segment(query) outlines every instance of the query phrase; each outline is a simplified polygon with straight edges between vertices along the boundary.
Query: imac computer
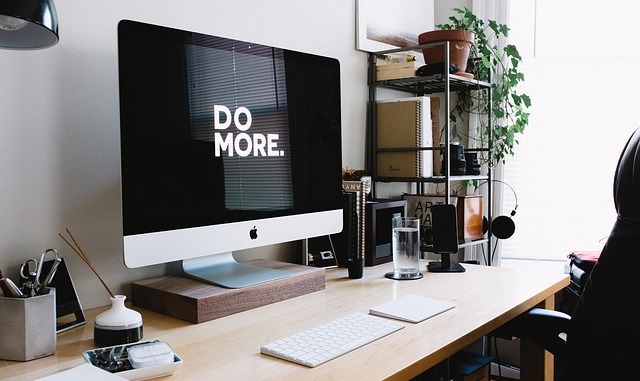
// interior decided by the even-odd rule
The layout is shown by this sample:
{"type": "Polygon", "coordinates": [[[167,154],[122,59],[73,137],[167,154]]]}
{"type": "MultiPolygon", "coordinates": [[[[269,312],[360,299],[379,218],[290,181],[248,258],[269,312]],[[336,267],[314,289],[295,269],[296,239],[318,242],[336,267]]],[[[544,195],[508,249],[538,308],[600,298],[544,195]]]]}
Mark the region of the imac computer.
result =
{"type": "Polygon", "coordinates": [[[181,260],[185,274],[228,288],[238,288],[287,277],[288,272],[236,262],[231,252],[341,232],[342,227],[341,174],[341,129],[340,66],[336,59],[252,43],[122,19],[118,26],[121,150],[121,183],[124,263],[132,268],[181,260]]]}

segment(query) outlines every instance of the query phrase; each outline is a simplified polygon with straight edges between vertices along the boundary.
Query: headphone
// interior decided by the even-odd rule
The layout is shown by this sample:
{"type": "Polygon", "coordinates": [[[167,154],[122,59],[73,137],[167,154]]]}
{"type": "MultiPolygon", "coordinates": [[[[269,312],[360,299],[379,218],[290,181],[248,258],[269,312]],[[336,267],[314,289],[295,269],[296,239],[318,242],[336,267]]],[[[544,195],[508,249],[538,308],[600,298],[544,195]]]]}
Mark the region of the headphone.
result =
{"type": "MultiPolygon", "coordinates": [[[[517,195],[514,189],[507,183],[503,181],[499,180],[491,180],[494,182],[498,182],[503,184],[510,188],[514,195],[515,201],[515,205],[513,209],[509,215],[504,215],[498,216],[493,219],[491,223],[491,227],[492,233],[496,238],[501,239],[508,239],[514,234],[515,230],[515,224],[512,218],[516,213],[516,210],[518,206],[517,195]]],[[[489,229],[489,222],[487,218],[483,216],[483,233],[487,233],[489,229]]],[[[478,188],[482,185],[486,183],[486,181],[478,186],[478,188]]]]}

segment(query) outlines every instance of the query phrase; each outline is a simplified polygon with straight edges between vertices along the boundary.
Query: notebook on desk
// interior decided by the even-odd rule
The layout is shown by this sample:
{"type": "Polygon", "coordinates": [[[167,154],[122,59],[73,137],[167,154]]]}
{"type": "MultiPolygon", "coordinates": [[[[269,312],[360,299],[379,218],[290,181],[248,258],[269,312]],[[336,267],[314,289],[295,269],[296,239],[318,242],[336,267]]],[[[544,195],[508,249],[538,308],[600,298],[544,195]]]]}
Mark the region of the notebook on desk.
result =
{"type": "Polygon", "coordinates": [[[53,375],[37,379],[36,381],[83,381],[87,380],[100,381],[110,381],[127,380],[127,379],[99,368],[87,363],[84,364],[53,375]]]}
{"type": "Polygon", "coordinates": [[[370,308],[369,314],[416,323],[423,321],[455,307],[455,303],[449,301],[430,298],[417,295],[408,295],[370,308]]]}

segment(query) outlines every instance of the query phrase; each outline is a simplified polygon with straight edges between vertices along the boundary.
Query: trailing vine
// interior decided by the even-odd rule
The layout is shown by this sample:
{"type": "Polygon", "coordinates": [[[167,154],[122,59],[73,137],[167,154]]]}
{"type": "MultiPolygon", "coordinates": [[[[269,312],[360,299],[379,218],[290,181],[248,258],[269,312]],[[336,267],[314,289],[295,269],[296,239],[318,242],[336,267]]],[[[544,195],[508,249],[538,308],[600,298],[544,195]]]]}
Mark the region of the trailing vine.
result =
{"type": "Polygon", "coordinates": [[[522,59],[515,45],[509,43],[500,50],[499,41],[508,37],[509,27],[492,20],[484,21],[476,17],[470,9],[466,8],[454,8],[455,15],[449,18],[450,24],[436,24],[436,28],[445,30],[460,29],[472,31],[475,36],[471,49],[467,72],[473,73],[475,78],[484,81],[492,81],[492,100],[487,100],[487,91],[457,92],[457,100],[451,109],[452,133],[460,136],[465,118],[469,113],[483,115],[479,122],[479,136],[484,146],[488,136],[488,107],[491,107],[493,124],[492,131],[492,150],[486,163],[492,166],[505,161],[507,156],[513,156],[515,147],[518,143],[517,136],[523,133],[529,121],[529,114],[526,110],[532,105],[528,95],[518,92],[517,87],[524,79],[524,75],[518,67],[522,59]]]}

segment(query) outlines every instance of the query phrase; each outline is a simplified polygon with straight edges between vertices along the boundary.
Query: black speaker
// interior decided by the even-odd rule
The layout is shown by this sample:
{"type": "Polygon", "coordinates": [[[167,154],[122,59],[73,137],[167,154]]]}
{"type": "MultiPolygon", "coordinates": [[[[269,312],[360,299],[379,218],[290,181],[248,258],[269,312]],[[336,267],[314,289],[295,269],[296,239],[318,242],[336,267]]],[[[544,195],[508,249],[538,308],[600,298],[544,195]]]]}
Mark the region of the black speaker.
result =
{"type": "Polygon", "coordinates": [[[435,204],[431,206],[432,220],[433,252],[441,255],[441,262],[430,262],[427,267],[430,272],[463,272],[466,270],[459,263],[450,261],[450,254],[456,254],[458,250],[457,212],[455,206],[451,204],[435,204]]]}

